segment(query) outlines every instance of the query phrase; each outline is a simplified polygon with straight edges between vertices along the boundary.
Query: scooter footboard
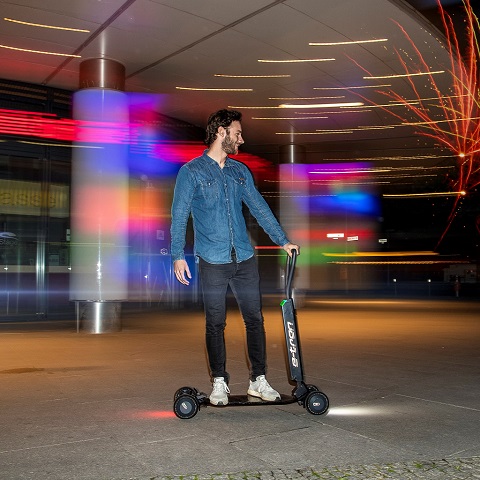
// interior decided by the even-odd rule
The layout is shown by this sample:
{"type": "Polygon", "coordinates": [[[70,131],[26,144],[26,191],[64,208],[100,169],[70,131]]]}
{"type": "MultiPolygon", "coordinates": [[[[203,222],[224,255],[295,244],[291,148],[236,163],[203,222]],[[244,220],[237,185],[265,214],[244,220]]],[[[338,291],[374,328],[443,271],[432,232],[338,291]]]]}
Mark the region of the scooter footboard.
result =
{"type": "Polygon", "coordinates": [[[282,300],[281,305],[284,327],[287,351],[287,356],[290,369],[290,374],[291,380],[298,382],[303,381],[303,374],[301,357],[300,352],[298,332],[296,319],[296,315],[292,298],[282,300]]]}

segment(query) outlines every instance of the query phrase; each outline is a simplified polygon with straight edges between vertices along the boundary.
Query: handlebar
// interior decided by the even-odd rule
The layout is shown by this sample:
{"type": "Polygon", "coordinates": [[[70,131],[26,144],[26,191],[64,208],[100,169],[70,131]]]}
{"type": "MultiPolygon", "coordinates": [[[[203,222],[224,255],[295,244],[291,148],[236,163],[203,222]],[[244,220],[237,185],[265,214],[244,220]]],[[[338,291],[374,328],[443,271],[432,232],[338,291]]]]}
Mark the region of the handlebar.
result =
{"type": "Polygon", "coordinates": [[[287,259],[285,277],[285,294],[287,299],[292,299],[292,284],[294,273],[296,263],[297,253],[297,249],[291,249],[292,255],[291,257],[287,255],[287,259]]]}

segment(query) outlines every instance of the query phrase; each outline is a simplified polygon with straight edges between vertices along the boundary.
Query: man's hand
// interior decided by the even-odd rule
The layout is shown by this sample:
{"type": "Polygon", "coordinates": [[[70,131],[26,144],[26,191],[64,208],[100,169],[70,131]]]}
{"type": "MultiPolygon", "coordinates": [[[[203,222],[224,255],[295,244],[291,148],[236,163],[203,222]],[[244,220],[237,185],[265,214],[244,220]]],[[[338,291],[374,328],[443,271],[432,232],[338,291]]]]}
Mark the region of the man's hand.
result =
{"type": "Polygon", "coordinates": [[[286,243],[282,248],[287,252],[290,257],[292,256],[292,250],[296,250],[298,256],[300,253],[300,248],[298,245],[290,243],[286,243]]]}
{"type": "Polygon", "coordinates": [[[189,285],[189,282],[186,277],[189,279],[193,278],[192,277],[187,262],[184,260],[176,260],[173,265],[174,271],[176,277],[179,282],[185,285],[189,285]]]}

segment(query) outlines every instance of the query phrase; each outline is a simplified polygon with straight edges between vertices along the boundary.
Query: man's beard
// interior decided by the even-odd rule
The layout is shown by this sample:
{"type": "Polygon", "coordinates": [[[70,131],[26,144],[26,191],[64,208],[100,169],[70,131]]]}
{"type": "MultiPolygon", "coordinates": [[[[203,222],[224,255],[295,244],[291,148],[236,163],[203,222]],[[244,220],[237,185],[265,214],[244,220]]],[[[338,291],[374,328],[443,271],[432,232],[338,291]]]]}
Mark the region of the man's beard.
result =
{"type": "Polygon", "coordinates": [[[226,136],[221,145],[225,153],[230,154],[236,154],[238,150],[238,147],[235,141],[226,136]]]}

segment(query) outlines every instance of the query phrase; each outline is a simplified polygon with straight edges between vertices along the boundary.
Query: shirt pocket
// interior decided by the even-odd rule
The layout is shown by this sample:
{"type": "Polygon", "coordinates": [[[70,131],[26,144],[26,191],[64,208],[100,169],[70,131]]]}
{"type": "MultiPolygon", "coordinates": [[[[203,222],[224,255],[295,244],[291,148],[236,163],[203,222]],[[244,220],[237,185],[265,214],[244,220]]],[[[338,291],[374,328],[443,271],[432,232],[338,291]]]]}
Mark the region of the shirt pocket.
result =
{"type": "Polygon", "coordinates": [[[238,197],[243,197],[247,187],[246,180],[244,177],[237,175],[233,177],[233,183],[235,191],[235,195],[238,197]]]}
{"type": "Polygon", "coordinates": [[[205,179],[200,182],[200,189],[201,195],[204,201],[208,205],[213,205],[218,201],[219,197],[219,187],[218,182],[214,179],[205,179]]]}

